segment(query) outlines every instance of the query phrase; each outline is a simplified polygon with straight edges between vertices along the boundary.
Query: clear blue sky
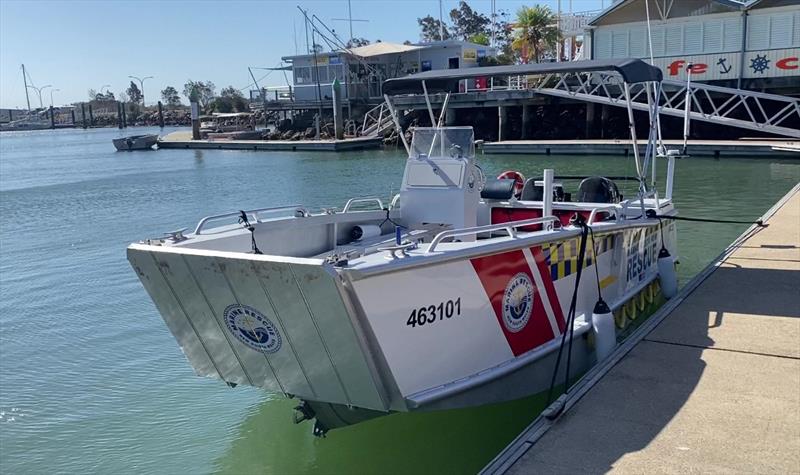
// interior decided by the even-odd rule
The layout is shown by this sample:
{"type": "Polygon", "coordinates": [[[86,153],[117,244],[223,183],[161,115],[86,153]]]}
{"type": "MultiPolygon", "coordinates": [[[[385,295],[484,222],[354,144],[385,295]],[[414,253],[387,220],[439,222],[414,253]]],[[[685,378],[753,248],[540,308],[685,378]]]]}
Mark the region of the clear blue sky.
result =
{"type": "MultiPolygon", "coordinates": [[[[171,85],[181,91],[186,79],[213,80],[218,90],[229,85],[241,88],[250,84],[247,66],[271,67],[278,64],[281,56],[295,53],[295,29],[298,49],[305,47],[304,24],[296,5],[300,5],[323,20],[345,39],[349,36],[347,22],[330,20],[347,17],[347,0],[243,1],[96,1],[0,0],[0,108],[25,108],[25,98],[20,65],[24,63],[36,87],[50,84],[61,90],[54,93],[55,105],[87,100],[87,89],[98,89],[107,83],[116,95],[129,85],[128,75],[155,77],[145,82],[147,104],[155,102],[164,86],[171,85]]],[[[416,18],[428,15],[438,16],[439,2],[435,0],[352,0],[353,18],[370,22],[354,22],[354,36],[396,42],[420,40],[416,18]]],[[[555,9],[557,0],[497,0],[497,8],[514,13],[521,5],[546,4],[555,9]]],[[[563,10],[567,11],[571,2],[573,11],[595,10],[612,0],[561,0],[563,10]]],[[[472,0],[468,3],[477,11],[489,14],[490,0],[472,0]]],[[[259,85],[284,85],[281,72],[274,72],[259,85]]],[[[444,0],[444,15],[457,6],[458,0],[444,0]]],[[[48,89],[41,96],[46,107],[51,102],[48,89]]],[[[31,90],[31,106],[38,106],[38,96],[31,90]]]]}

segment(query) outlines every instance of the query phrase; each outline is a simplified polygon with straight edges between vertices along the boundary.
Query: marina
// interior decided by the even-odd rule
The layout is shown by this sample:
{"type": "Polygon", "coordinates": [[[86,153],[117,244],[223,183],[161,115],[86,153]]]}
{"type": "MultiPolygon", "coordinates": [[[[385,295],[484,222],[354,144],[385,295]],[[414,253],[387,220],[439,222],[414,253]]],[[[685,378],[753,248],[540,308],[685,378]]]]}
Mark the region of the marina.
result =
{"type": "Polygon", "coordinates": [[[619,473],[800,473],[800,0],[584,0],[575,4],[558,0],[428,0],[403,6],[339,0],[301,4],[251,2],[143,4],[122,0],[99,9],[79,3],[0,2],[1,62],[0,159],[0,473],[438,474],[619,473]],[[135,18],[156,34],[125,34],[114,18],[135,18]],[[191,46],[165,55],[163,33],[191,46]],[[80,36],[91,35],[87,50],[73,47],[80,36]],[[254,41],[254,19],[268,19],[254,41]]]}
{"type": "Polygon", "coordinates": [[[752,226],[701,272],[625,346],[620,348],[608,363],[589,372],[568,399],[564,412],[554,421],[539,417],[480,473],[489,474],[605,472],[611,470],[632,473],[648,472],[656,464],[661,472],[683,473],[701,465],[706,471],[735,471],[766,473],[795,473],[800,467],[800,306],[796,297],[800,282],[800,185],[794,187],[761,218],[767,227],[752,226]]]}

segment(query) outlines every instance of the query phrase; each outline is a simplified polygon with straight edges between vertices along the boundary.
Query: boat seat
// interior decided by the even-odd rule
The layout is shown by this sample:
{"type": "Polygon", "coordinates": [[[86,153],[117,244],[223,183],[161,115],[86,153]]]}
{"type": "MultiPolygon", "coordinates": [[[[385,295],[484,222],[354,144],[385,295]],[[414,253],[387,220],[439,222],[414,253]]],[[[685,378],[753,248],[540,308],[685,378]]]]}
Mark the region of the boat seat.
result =
{"type": "Polygon", "coordinates": [[[480,194],[481,198],[495,200],[509,200],[513,195],[515,179],[487,179],[480,194]]]}
{"type": "MultiPolygon", "coordinates": [[[[543,185],[536,185],[536,181],[542,182],[543,178],[530,178],[526,180],[520,198],[521,201],[543,201],[543,185]]],[[[565,193],[562,185],[554,182],[553,187],[554,192],[553,201],[565,201],[565,193]]]]}

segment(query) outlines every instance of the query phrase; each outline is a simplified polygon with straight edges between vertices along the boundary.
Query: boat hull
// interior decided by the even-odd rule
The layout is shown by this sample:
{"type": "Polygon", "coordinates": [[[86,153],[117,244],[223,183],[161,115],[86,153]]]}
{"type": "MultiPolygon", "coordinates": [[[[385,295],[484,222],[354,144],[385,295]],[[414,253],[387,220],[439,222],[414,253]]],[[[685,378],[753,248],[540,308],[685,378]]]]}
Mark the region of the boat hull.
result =
{"type": "MultiPolygon", "coordinates": [[[[232,385],[247,384],[306,401],[322,427],[331,428],[393,412],[450,409],[497,403],[537,394],[550,388],[562,339],[569,342],[568,315],[575,294],[570,377],[576,377],[596,362],[590,315],[600,293],[618,315],[635,316],[625,307],[630,301],[652,303],[656,298],[652,292],[657,275],[656,257],[661,246],[658,221],[643,220],[638,224],[614,228],[587,238],[583,264],[578,261],[582,241],[578,231],[552,233],[532,244],[529,239],[508,239],[504,249],[488,250],[479,245],[453,259],[445,249],[440,256],[413,255],[402,265],[371,273],[346,264],[338,267],[323,259],[293,258],[143,244],[129,246],[129,260],[197,374],[221,379],[232,385]],[[583,272],[575,295],[579,267],[583,272]],[[349,417],[336,414],[344,407],[349,417]]],[[[665,245],[674,253],[675,226],[671,223],[664,226],[665,245]]],[[[556,381],[564,381],[566,358],[562,358],[556,381]]],[[[624,338],[626,328],[617,328],[618,339],[624,338]]]]}
{"type": "Polygon", "coordinates": [[[158,135],[153,134],[151,135],[133,136],[124,138],[114,139],[112,141],[117,151],[124,151],[147,150],[151,149],[158,142],[158,135]]]}

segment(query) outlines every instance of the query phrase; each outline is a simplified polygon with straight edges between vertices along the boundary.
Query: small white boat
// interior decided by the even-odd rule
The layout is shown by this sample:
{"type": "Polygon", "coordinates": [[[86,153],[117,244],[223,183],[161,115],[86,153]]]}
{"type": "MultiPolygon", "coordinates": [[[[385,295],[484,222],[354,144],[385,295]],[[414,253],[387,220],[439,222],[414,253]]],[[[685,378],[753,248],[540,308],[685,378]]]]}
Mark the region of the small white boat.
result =
{"type": "MultiPolygon", "coordinates": [[[[510,171],[498,179],[486,179],[476,161],[472,127],[441,127],[442,116],[437,127],[414,129],[400,191],[387,207],[379,198],[352,198],[342,209],[313,212],[299,204],[241,211],[202,218],[192,233],[177,231],[128,246],[128,259],[196,372],[234,385],[247,384],[300,400],[295,421],[315,418],[314,434],[396,412],[441,410],[497,403],[548,391],[608,356],[618,341],[675,291],[676,231],[674,221],[658,217],[676,214],[671,195],[675,158],[650,150],[642,158],[634,144],[637,194],[623,199],[612,176],[560,177],[551,169],[525,181],[520,172],[510,171]],[[663,194],[655,188],[655,159],[669,161],[663,194]]],[[[620,82],[603,87],[658,87],[662,72],[638,60],[604,62],[557,63],[503,67],[496,74],[554,74],[586,67],[607,71],[620,82]]],[[[466,70],[423,73],[385,82],[384,91],[405,91],[427,81],[427,91],[445,85],[452,90],[466,70]]],[[[397,118],[389,95],[385,96],[393,117],[397,118]]],[[[491,68],[476,68],[488,77],[491,68]]]]}
{"type": "Polygon", "coordinates": [[[147,134],[145,135],[136,135],[115,139],[112,141],[117,151],[125,151],[144,150],[151,149],[158,141],[158,134],[147,134]]]}

